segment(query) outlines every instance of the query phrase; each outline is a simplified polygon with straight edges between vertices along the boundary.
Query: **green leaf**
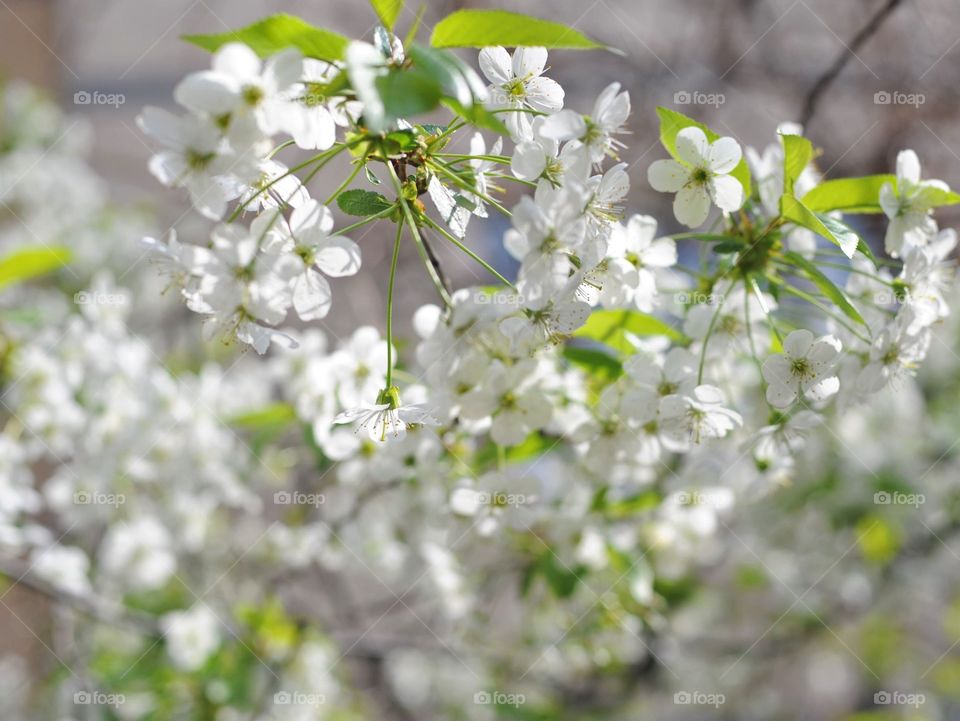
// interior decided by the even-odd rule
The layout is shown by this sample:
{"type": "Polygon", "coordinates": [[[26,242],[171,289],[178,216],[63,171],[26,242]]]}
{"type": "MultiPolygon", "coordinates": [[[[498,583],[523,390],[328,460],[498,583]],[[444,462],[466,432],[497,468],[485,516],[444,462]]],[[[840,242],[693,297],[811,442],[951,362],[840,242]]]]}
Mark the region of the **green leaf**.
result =
{"type": "MultiPolygon", "coordinates": [[[[676,150],[676,135],[683,129],[689,127],[698,127],[703,131],[711,143],[721,136],[705,125],[680,113],[664,107],[657,107],[657,113],[660,119],[660,139],[663,146],[672,157],[679,162],[683,162],[679,157],[676,150]]],[[[751,178],[749,169],[745,156],[730,174],[740,182],[744,190],[744,197],[749,198],[751,194],[751,178]]]]}
{"type": "Polygon", "coordinates": [[[60,246],[44,246],[40,247],[28,247],[15,250],[0,259],[0,289],[21,282],[46,274],[66,265],[70,262],[72,255],[70,249],[60,246]]]}
{"type": "Polygon", "coordinates": [[[285,403],[274,403],[261,408],[235,415],[229,419],[229,424],[249,430],[258,430],[275,426],[288,424],[297,419],[293,407],[285,403]]]}
{"type": "Polygon", "coordinates": [[[387,29],[392,31],[397,20],[403,8],[404,4],[403,0],[369,0],[379,19],[387,29]]]}
{"type": "Polygon", "coordinates": [[[852,258],[862,241],[856,233],[846,225],[830,216],[812,211],[801,202],[791,195],[782,195],[781,200],[781,213],[788,220],[811,230],[839,246],[842,251],[848,258],[852,258]]]}
{"type": "Polygon", "coordinates": [[[713,252],[720,254],[727,254],[742,251],[748,249],[742,241],[734,240],[725,240],[712,247],[713,252]]]}
{"type": "Polygon", "coordinates": [[[619,360],[608,353],[598,349],[566,346],[563,351],[564,357],[572,363],[582,368],[593,376],[604,382],[612,381],[622,375],[623,369],[619,360]]]}
{"type": "Polygon", "coordinates": [[[263,19],[249,26],[234,31],[205,35],[183,35],[184,40],[211,52],[230,42],[243,42],[261,57],[267,57],[287,48],[297,48],[307,57],[330,61],[341,60],[350,41],[347,37],[331,31],[315,27],[297,17],[286,14],[277,14],[263,19]]]}
{"type": "Polygon", "coordinates": [[[784,257],[800,269],[803,273],[818,289],[822,294],[833,302],[847,317],[856,322],[866,326],[865,321],[843,291],[838,287],[813,263],[795,252],[789,251],[784,253],[784,257]]]}
{"type": "Polygon", "coordinates": [[[837,211],[853,214],[883,212],[879,202],[880,188],[887,183],[896,184],[895,176],[887,174],[824,181],[806,193],[802,199],[803,204],[812,211],[818,213],[837,211]]]}
{"type": "Polygon", "coordinates": [[[782,139],[784,150],[784,185],[783,192],[792,195],[795,182],[809,163],[813,155],[813,146],[809,140],[799,135],[783,135],[782,139]]]}
{"type": "Polygon", "coordinates": [[[435,47],[465,47],[482,48],[492,46],[523,47],[542,47],[558,49],[596,49],[605,47],[576,30],[562,24],[514,12],[499,10],[464,9],[456,11],[443,19],[435,26],[429,43],[435,47]]]}
{"type": "Polygon", "coordinates": [[[392,207],[392,203],[384,196],[375,192],[362,189],[351,189],[340,194],[337,198],[337,204],[342,211],[350,215],[365,217],[380,213],[392,207]]]}
{"type": "Polygon", "coordinates": [[[653,316],[638,311],[622,310],[604,310],[593,312],[585,324],[574,333],[575,337],[585,338],[603,343],[624,354],[633,354],[634,348],[627,337],[627,333],[638,336],[665,336],[676,341],[684,341],[684,336],[665,322],[653,316]]]}
{"type": "Polygon", "coordinates": [[[408,117],[430,111],[437,107],[442,96],[442,89],[437,81],[417,68],[391,68],[387,74],[375,80],[377,92],[383,103],[386,116],[391,120],[408,117]]]}

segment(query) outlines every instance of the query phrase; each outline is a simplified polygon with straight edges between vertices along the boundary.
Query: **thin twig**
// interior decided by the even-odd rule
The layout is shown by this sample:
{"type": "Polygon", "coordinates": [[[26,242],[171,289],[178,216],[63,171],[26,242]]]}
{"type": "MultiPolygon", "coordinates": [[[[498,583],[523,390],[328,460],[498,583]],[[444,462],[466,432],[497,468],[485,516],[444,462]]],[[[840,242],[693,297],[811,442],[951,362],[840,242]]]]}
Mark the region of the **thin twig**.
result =
{"type": "Polygon", "coordinates": [[[879,29],[890,14],[901,4],[902,0],[887,0],[886,4],[878,10],[844,48],[830,67],[824,74],[820,76],[806,96],[801,117],[801,124],[806,127],[814,115],[820,98],[835,80],[849,61],[856,53],[879,29]]]}

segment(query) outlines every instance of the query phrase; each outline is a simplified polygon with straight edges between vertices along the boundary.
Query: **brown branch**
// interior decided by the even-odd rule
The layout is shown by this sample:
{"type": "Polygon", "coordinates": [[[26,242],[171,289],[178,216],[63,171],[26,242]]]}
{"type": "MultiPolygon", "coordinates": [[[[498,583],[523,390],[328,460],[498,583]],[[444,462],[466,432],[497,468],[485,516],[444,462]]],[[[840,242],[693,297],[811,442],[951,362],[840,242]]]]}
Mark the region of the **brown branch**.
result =
{"type": "Polygon", "coordinates": [[[801,117],[801,123],[805,128],[814,116],[820,98],[837,78],[851,58],[880,28],[884,22],[900,4],[903,0],[887,0],[886,4],[878,10],[844,48],[830,67],[816,82],[806,96],[801,117]]]}

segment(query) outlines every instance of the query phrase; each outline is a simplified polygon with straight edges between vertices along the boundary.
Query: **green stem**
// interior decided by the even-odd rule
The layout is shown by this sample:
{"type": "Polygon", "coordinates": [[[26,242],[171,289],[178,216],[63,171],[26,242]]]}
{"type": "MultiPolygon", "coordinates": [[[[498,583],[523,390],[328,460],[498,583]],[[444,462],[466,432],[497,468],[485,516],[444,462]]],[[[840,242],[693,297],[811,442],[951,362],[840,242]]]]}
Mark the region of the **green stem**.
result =
{"type": "Polygon", "coordinates": [[[452,307],[452,300],[438,272],[430,258],[410,207],[403,195],[403,186],[391,162],[387,162],[386,164],[397,194],[397,201],[400,205],[405,220],[415,241],[418,253],[439,295],[447,308],[452,307]]]}
{"type": "MultiPolygon", "coordinates": [[[[703,373],[704,369],[707,347],[724,302],[723,296],[721,296],[717,304],[717,308],[712,317],[705,336],[703,342],[700,354],[698,372],[698,385],[702,384],[703,373]]],[[[731,285],[730,292],[736,287],[731,285]]]]}
{"type": "MultiPolygon", "coordinates": [[[[348,146],[343,144],[338,145],[303,162],[297,165],[292,167],[282,174],[266,184],[250,197],[237,207],[229,217],[227,222],[231,223],[235,221],[248,205],[261,195],[266,192],[274,185],[285,178],[317,162],[324,161],[329,157],[333,157],[348,146]]],[[[307,181],[302,181],[301,186],[305,185],[307,181]]]]}
{"type": "Polygon", "coordinates": [[[499,280],[510,288],[514,288],[514,285],[462,242],[428,217],[423,215],[425,223],[452,243],[459,249],[468,255],[473,260],[478,263],[499,280]]]}
{"type": "Polygon", "coordinates": [[[755,278],[750,278],[752,289],[764,314],[771,329],[781,346],[783,345],[783,339],[773,320],[772,315],[763,296],[762,292],[755,278]]]}
{"type": "Polygon", "coordinates": [[[393,367],[393,329],[392,322],[394,289],[399,257],[400,246],[404,227],[403,223],[398,223],[391,262],[389,279],[388,283],[387,306],[386,334],[387,348],[387,361],[386,384],[388,389],[392,387],[393,367]]]}
{"type": "Polygon", "coordinates": [[[868,277],[890,287],[896,287],[893,282],[887,281],[872,273],[847,265],[822,260],[818,260],[816,264],[843,270],[868,277]]]}
{"type": "Polygon", "coordinates": [[[512,213],[496,201],[488,196],[479,192],[468,183],[452,172],[444,165],[427,161],[427,165],[432,169],[446,176],[459,187],[475,195],[488,203],[500,212],[507,217],[512,217],[512,213]]]}
{"type": "Polygon", "coordinates": [[[793,287],[781,280],[768,275],[767,280],[781,287],[786,292],[808,302],[835,320],[861,340],[869,345],[871,343],[870,339],[862,335],[841,316],[837,314],[827,306],[819,301],[816,297],[793,287]]]}
{"type": "Polygon", "coordinates": [[[362,157],[355,162],[355,167],[345,180],[327,199],[324,203],[324,205],[328,205],[342,192],[352,183],[359,173],[362,167],[366,164],[368,152],[365,152],[362,157]]]}
{"type": "Polygon", "coordinates": [[[332,232],[330,236],[336,236],[345,234],[355,229],[392,214],[396,209],[396,205],[391,205],[391,206],[375,214],[366,217],[359,221],[332,232]]]}

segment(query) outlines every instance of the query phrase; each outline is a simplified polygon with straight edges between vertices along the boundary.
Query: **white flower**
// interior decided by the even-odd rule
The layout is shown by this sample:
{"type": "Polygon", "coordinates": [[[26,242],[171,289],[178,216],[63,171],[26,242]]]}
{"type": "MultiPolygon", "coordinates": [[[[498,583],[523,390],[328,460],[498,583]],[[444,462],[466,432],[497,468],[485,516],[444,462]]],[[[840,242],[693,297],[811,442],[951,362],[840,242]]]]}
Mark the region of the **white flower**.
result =
{"type": "Polygon", "coordinates": [[[359,271],[361,264],[361,252],[356,243],[346,237],[329,235],[334,223],[332,212],[315,200],[311,199],[294,210],[279,242],[279,249],[286,253],[292,264],[298,265],[300,271],[293,276],[293,305],[299,317],[306,321],[325,317],[329,312],[332,302],[332,292],[328,282],[321,272],[331,277],[342,277],[354,275],[359,271]]]}
{"type": "Polygon", "coordinates": [[[387,342],[381,338],[379,331],[371,326],[360,326],[330,357],[330,371],[337,384],[337,396],[343,408],[359,407],[370,398],[375,396],[384,387],[387,358],[387,342]]]}
{"type": "Polygon", "coordinates": [[[53,545],[48,547],[35,550],[31,560],[32,572],[38,577],[69,593],[76,595],[82,595],[90,591],[90,584],[88,576],[90,563],[86,554],[80,548],[57,545],[53,545]]]}
{"type": "Polygon", "coordinates": [[[590,162],[586,147],[578,141],[565,143],[561,149],[560,142],[543,134],[544,124],[547,118],[537,117],[532,121],[531,138],[518,143],[515,147],[511,162],[511,170],[518,178],[529,181],[544,179],[556,187],[562,184],[567,172],[577,178],[586,179],[590,168],[590,162]]]}
{"type": "Polygon", "coordinates": [[[911,331],[933,324],[949,315],[949,306],[944,295],[950,287],[954,279],[954,269],[947,260],[957,244],[957,233],[952,229],[946,229],[939,233],[937,240],[926,246],[913,248],[906,254],[901,274],[898,280],[903,283],[906,293],[905,304],[911,307],[915,317],[915,323],[911,331]]]}
{"type": "Polygon", "coordinates": [[[251,168],[237,158],[216,127],[204,119],[194,116],[179,117],[159,108],[147,107],[136,120],[142,130],[167,148],[150,157],[149,171],[163,184],[169,187],[182,187],[188,190],[194,208],[206,217],[216,221],[222,218],[228,202],[241,194],[244,185],[236,175],[246,175],[251,168]]]}
{"type": "Polygon", "coordinates": [[[290,132],[297,146],[309,150],[326,150],[332,146],[336,138],[336,125],[334,115],[326,105],[327,98],[320,93],[323,86],[334,78],[339,71],[335,65],[306,57],[303,62],[302,84],[298,86],[294,94],[299,104],[298,111],[290,132]]]}
{"type": "Polygon", "coordinates": [[[915,313],[909,306],[905,306],[894,320],[887,325],[876,337],[870,351],[870,360],[861,372],[857,380],[857,386],[864,393],[878,392],[892,380],[904,374],[912,374],[926,355],[931,341],[930,330],[925,328],[916,329],[915,313]]]}
{"type": "Polygon", "coordinates": [[[431,411],[421,404],[405,405],[401,403],[398,390],[395,386],[379,392],[376,405],[366,404],[360,407],[347,410],[334,417],[334,424],[341,424],[358,422],[357,431],[365,431],[372,441],[381,443],[391,440],[399,440],[405,437],[408,429],[420,425],[440,426],[440,422],[433,416],[431,411]]]}
{"type": "Polygon", "coordinates": [[[737,179],[729,175],[739,163],[742,155],[740,145],[731,137],[722,137],[710,144],[703,131],[696,127],[686,127],[676,135],[676,150],[680,160],[667,159],[655,161],[648,170],[648,180],[656,191],[677,193],[673,206],[675,216],[680,223],[692,228],[701,226],[708,216],[711,201],[724,212],[734,212],[742,206],[744,201],[744,188],[737,179]]]}
{"type": "Polygon", "coordinates": [[[515,141],[532,138],[533,115],[525,111],[531,110],[549,113],[557,112],[563,107],[564,92],[561,86],[551,79],[542,76],[547,62],[547,49],[540,47],[517,48],[512,57],[502,46],[484,48],[478,56],[481,70],[491,84],[489,91],[491,104],[494,109],[510,108],[517,112],[504,113],[504,121],[515,141]]]}
{"type": "Polygon", "coordinates": [[[176,667],[187,672],[198,670],[216,650],[220,643],[219,622],[216,616],[209,608],[198,604],[188,611],[178,611],[165,615],[161,621],[167,652],[176,667]]]}
{"type": "Polygon", "coordinates": [[[938,230],[932,214],[935,196],[950,189],[940,180],[920,180],[921,171],[919,159],[913,150],[903,150],[898,154],[896,172],[896,189],[890,182],[883,185],[880,192],[880,204],[890,221],[885,236],[885,251],[893,257],[899,257],[905,246],[924,246],[935,239],[938,230]]]}
{"type": "Polygon", "coordinates": [[[159,588],[171,578],[176,569],[176,557],[173,551],[171,539],[166,527],[153,517],[146,516],[112,526],[108,531],[102,543],[100,554],[101,568],[127,587],[137,590],[147,590],[159,588]]]}
{"type": "Polygon", "coordinates": [[[670,238],[656,238],[657,222],[651,216],[634,215],[625,224],[619,223],[613,226],[607,244],[607,256],[593,276],[601,279],[600,301],[604,306],[613,308],[633,305],[645,312],[652,312],[657,298],[656,269],[670,267],[677,262],[676,243],[670,238]]]}
{"type": "Polygon", "coordinates": [[[690,443],[699,443],[704,439],[723,437],[735,428],[742,425],[742,418],[737,412],[723,407],[724,397],[719,389],[710,385],[699,385],[688,395],[672,394],[661,399],[660,406],[661,423],[663,432],[678,448],[688,448],[690,443]]]}
{"type": "Polygon", "coordinates": [[[300,109],[291,99],[291,94],[302,75],[302,54],[293,47],[282,51],[263,62],[249,47],[241,43],[227,43],[213,55],[212,70],[190,74],[175,88],[174,95],[177,102],[194,112],[207,114],[213,119],[251,114],[261,132],[269,136],[282,131],[288,132],[301,129],[300,109]]]}
{"type": "Polygon", "coordinates": [[[578,140],[587,148],[592,162],[599,165],[607,154],[616,158],[616,149],[623,146],[619,141],[613,140],[613,136],[624,131],[623,127],[630,113],[630,100],[628,91],[620,92],[620,83],[614,82],[607,86],[597,98],[591,115],[587,116],[568,110],[562,111],[546,119],[543,131],[544,136],[560,141],[571,140],[578,140]]]}
{"type": "Polygon", "coordinates": [[[766,396],[769,403],[776,408],[787,408],[799,397],[805,396],[819,402],[835,394],[839,389],[839,381],[834,371],[842,346],[840,341],[832,336],[824,336],[815,340],[810,330],[800,329],[790,333],[784,341],[783,346],[784,353],[769,356],[763,363],[762,374],[768,385],[766,396]]]}
{"type": "Polygon", "coordinates": [[[461,415],[464,419],[480,421],[492,417],[490,434],[495,443],[506,446],[518,445],[534,430],[544,427],[549,422],[552,410],[551,404],[544,393],[535,382],[533,374],[535,364],[531,359],[510,365],[496,361],[481,384],[462,398],[461,415]]]}

